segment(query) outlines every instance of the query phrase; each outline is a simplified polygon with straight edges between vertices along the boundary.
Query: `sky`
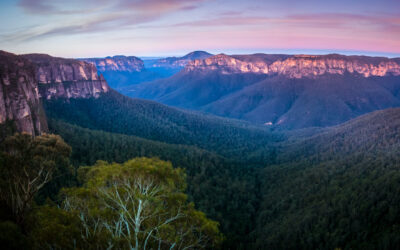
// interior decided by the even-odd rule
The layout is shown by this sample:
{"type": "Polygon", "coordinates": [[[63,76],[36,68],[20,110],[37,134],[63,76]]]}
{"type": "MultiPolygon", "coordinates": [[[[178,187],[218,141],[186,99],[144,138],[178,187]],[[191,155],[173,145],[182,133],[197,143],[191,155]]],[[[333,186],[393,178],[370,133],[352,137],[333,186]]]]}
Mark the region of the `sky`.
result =
{"type": "Polygon", "coordinates": [[[113,55],[162,56],[182,55],[195,50],[205,50],[212,53],[241,54],[256,53],[319,54],[336,53],[396,57],[400,57],[400,0],[337,0],[331,1],[317,0],[155,0],[0,0],[0,49],[18,54],[29,53],[46,53],[54,56],[67,57],[101,57],[113,55]]]}

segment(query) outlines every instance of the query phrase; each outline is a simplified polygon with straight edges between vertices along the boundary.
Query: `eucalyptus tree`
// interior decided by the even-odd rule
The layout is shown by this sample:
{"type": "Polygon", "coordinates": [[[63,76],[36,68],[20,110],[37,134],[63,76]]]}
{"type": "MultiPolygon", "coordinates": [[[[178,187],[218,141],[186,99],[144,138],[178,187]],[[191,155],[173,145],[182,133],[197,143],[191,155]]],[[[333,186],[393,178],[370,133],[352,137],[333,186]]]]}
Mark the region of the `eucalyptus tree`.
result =
{"type": "Polygon", "coordinates": [[[45,135],[34,137],[28,134],[17,134],[7,138],[1,143],[0,160],[0,201],[12,212],[15,222],[19,225],[23,225],[27,214],[31,209],[33,200],[40,190],[41,190],[52,180],[54,173],[60,172],[58,168],[69,168],[69,156],[71,152],[71,148],[57,135],[45,135]]]}
{"type": "Polygon", "coordinates": [[[137,158],[121,164],[114,163],[110,164],[100,161],[93,167],[84,167],[79,170],[80,178],[83,183],[82,187],[71,188],[63,190],[64,200],[62,206],[64,210],[76,213],[79,218],[80,222],[82,244],[93,248],[128,249],[198,249],[218,246],[222,238],[218,228],[218,223],[206,218],[205,214],[195,209],[194,204],[187,201],[187,197],[184,193],[186,186],[184,173],[182,169],[174,169],[170,163],[155,159],[137,158]]]}

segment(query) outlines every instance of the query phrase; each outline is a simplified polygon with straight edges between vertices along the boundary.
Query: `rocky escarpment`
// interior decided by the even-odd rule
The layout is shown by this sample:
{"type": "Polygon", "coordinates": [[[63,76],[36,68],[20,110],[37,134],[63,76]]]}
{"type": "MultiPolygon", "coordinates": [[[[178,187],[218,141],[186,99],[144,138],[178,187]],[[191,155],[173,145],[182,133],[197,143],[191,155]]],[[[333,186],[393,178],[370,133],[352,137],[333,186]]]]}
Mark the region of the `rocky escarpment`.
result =
{"type": "MultiPolygon", "coordinates": [[[[35,74],[35,65],[31,62],[23,57],[2,51],[0,51],[0,127],[4,130],[8,125],[14,128],[10,130],[29,133],[35,135],[47,130],[47,124],[43,110],[39,100],[38,86],[35,74]]],[[[3,130],[0,134],[4,134],[3,130]]]]}
{"type": "Polygon", "coordinates": [[[182,108],[194,109],[230,118],[241,119],[260,124],[288,129],[331,126],[336,125],[365,113],[392,107],[400,107],[399,91],[400,87],[400,60],[381,57],[347,56],[333,54],[316,56],[310,55],[268,55],[264,54],[244,55],[236,55],[230,56],[221,54],[202,60],[196,60],[189,62],[185,69],[169,78],[142,84],[133,90],[129,96],[140,98],[149,99],[182,108]]]}
{"type": "Polygon", "coordinates": [[[23,55],[23,57],[28,59],[35,63],[36,69],[36,79],[39,85],[39,92],[40,96],[46,99],[59,98],[82,98],[99,97],[101,93],[107,93],[110,89],[107,83],[102,75],[98,75],[96,67],[92,64],[72,59],[57,58],[42,54],[30,54],[28,55],[23,55]]]}
{"type": "Polygon", "coordinates": [[[189,61],[196,59],[204,59],[212,55],[203,51],[194,51],[182,57],[171,57],[158,59],[152,58],[141,59],[133,56],[117,56],[102,58],[82,58],[78,60],[91,63],[96,66],[97,70],[102,73],[111,87],[125,94],[129,95],[129,88],[140,83],[153,81],[159,79],[166,78],[173,75],[183,69],[189,61]]]}
{"type": "Polygon", "coordinates": [[[98,70],[98,71],[102,72],[107,71],[113,71],[136,72],[140,72],[144,70],[144,62],[139,58],[132,56],[112,56],[114,57],[98,58],[84,58],[79,60],[81,60],[95,65],[98,70]]]}
{"type": "Polygon", "coordinates": [[[47,131],[47,124],[40,98],[48,99],[57,98],[88,98],[92,97],[97,98],[102,93],[108,92],[110,89],[102,75],[98,75],[95,65],[71,59],[57,58],[41,54],[17,55],[2,51],[0,51],[0,139],[8,134],[16,132],[26,132],[36,136],[47,131]]]}
{"type": "Polygon", "coordinates": [[[204,71],[217,70],[225,74],[238,73],[256,73],[272,75],[282,75],[291,78],[313,77],[323,75],[327,73],[343,75],[346,73],[354,73],[359,74],[365,77],[375,76],[400,75],[400,65],[398,60],[381,57],[349,56],[337,55],[337,54],[313,56],[314,55],[304,55],[286,56],[277,57],[276,60],[267,60],[259,56],[257,61],[252,55],[246,56],[229,56],[220,54],[209,58],[201,60],[195,60],[188,63],[185,69],[186,72],[195,71],[204,71]]]}
{"type": "Polygon", "coordinates": [[[149,73],[145,68],[144,63],[141,59],[133,56],[112,56],[114,57],[98,58],[84,58],[79,60],[93,64],[97,69],[107,80],[109,86],[115,89],[119,89],[128,85],[132,84],[136,84],[143,81],[148,81],[153,79],[149,73]]]}

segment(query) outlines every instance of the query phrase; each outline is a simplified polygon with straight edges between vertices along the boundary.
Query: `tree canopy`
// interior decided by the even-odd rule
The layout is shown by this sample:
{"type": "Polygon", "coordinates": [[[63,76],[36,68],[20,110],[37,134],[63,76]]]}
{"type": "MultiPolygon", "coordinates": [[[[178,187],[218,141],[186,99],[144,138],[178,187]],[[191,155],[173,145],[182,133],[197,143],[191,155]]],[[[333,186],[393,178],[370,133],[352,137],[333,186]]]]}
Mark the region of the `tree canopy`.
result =
{"type": "MultiPolygon", "coordinates": [[[[8,138],[1,144],[0,161],[0,200],[12,213],[17,224],[22,225],[26,215],[31,208],[32,201],[35,197],[55,175],[59,177],[68,173],[69,159],[71,148],[62,140],[60,136],[52,135],[46,135],[34,137],[28,134],[17,134],[8,138]]],[[[48,187],[46,192],[49,194],[56,188],[54,185],[48,187]]]]}
{"type": "Polygon", "coordinates": [[[218,229],[218,223],[206,218],[205,214],[196,210],[193,203],[187,202],[187,196],[183,193],[186,187],[184,170],[178,168],[174,169],[170,163],[156,159],[142,158],[136,158],[121,164],[99,161],[92,167],[82,167],[78,170],[79,178],[83,185],[79,187],[67,188],[62,190],[61,194],[63,201],[57,213],[57,209],[46,206],[37,212],[38,224],[33,233],[38,247],[62,248],[75,245],[80,248],[91,249],[99,248],[122,249],[196,249],[216,247],[221,243],[222,237],[218,229]],[[54,228],[68,228],[69,241],[64,238],[52,237],[54,228]],[[63,215],[72,218],[67,221],[62,219],[63,215]],[[47,217],[51,214],[51,219],[47,217]]]}

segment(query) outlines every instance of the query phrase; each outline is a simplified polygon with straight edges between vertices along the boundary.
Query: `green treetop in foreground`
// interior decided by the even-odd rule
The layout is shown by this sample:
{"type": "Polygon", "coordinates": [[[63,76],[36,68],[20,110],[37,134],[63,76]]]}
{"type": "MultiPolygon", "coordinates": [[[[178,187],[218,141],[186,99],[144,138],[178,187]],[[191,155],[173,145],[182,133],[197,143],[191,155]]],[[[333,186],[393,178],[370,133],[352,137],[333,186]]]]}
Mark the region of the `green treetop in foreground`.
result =
{"type": "Polygon", "coordinates": [[[83,187],[66,188],[61,193],[63,201],[60,209],[53,207],[46,206],[38,210],[36,215],[38,223],[32,235],[36,240],[37,247],[63,248],[67,245],[79,248],[102,249],[192,249],[216,247],[222,240],[217,223],[206,218],[205,214],[196,210],[193,203],[187,203],[187,196],[183,193],[186,186],[184,173],[182,169],[174,169],[170,163],[155,159],[137,158],[120,164],[99,161],[92,167],[81,167],[78,171],[83,187]],[[55,233],[62,237],[52,237],[55,233]],[[64,220],[65,216],[70,217],[68,221],[64,220]]]}

